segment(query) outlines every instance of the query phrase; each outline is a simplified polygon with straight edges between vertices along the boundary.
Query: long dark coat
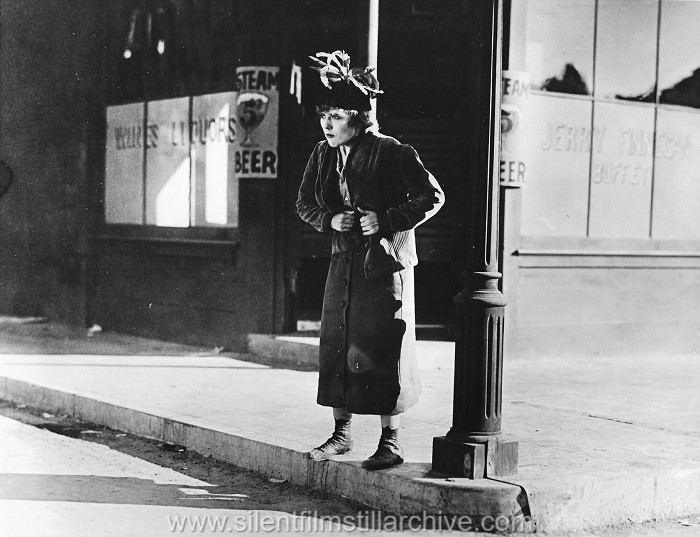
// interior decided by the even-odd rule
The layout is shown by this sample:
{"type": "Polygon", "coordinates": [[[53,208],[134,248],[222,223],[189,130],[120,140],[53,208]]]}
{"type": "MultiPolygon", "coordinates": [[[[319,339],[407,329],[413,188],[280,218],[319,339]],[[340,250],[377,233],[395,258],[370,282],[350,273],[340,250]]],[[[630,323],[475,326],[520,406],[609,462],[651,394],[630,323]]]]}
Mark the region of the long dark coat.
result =
{"type": "Polygon", "coordinates": [[[416,403],[420,394],[420,382],[416,358],[413,267],[417,262],[414,228],[435,213],[444,203],[444,195],[436,180],[424,167],[414,149],[392,138],[365,132],[352,146],[345,167],[345,174],[352,204],[346,206],[341,198],[337,168],[338,151],[323,141],[316,146],[306,167],[297,202],[297,210],[301,218],[322,232],[332,232],[332,255],[324,296],[320,339],[318,403],[354,413],[386,415],[401,413],[416,403]],[[331,220],[336,213],[359,208],[377,212],[380,231],[370,239],[362,235],[359,225],[360,214],[356,214],[356,228],[347,232],[332,231],[331,220]]]}

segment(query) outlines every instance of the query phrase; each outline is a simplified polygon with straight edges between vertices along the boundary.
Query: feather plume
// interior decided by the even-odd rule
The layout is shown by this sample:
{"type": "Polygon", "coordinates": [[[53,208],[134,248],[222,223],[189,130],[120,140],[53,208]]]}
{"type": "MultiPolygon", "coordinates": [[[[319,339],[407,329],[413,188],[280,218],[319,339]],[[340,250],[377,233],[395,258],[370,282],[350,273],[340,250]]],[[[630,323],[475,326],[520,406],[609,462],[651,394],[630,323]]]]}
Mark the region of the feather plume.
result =
{"type": "Polygon", "coordinates": [[[320,72],[321,81],[325,87],[331,89],[333,83],[342,82],[354,85],[364,94],[375,98],[377,94],[384,93],[379,88],[379,84],[373,73],[374,68],[370,67],[366,67],[362,68],[358,67],[350,68],[350,57],[345,51],[337,50],[331,53],[319,52],[314,56],[308,57],[316,63],[310,67],[320,72]]]}

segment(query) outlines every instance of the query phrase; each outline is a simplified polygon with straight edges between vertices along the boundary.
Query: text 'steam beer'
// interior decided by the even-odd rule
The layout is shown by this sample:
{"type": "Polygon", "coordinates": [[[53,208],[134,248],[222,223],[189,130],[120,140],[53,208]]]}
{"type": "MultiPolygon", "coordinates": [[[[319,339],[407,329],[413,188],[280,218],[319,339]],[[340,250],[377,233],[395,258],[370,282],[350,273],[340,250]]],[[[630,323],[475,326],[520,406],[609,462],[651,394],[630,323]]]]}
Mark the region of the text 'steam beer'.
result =
{"type": "MultiPolygon", "coordinates": [[[[236,114],[239,116],[199,117],[189,122],[189,138],[188,134],[187,121],[173,122],[166,127],[155,123],[147,125],[145,131],[146,135],[144,141],[144,128],[141,124],[121,125],[114,127],[116,150],[123,150],[143,147],[144,142],[147,149],[159,148],[163,126],[169,130],[167,138],[173,146],[186,145],[190,141],[201,144],[212,143],[224,143],[235,144],[239,126],[245,130],[257,127],[264,118],[264,112],[260,113],[260,99],[245,103],[244,114],[236,114]],[[255,116],[254,121],[250,121],[251,113],[255,116]]],[[[243,147],[236,150],[234,172],[243,175],[255,174],[276,175],[277,157],[275,151],[243,147]]],[[[277,87],[278,74],[264,70],[251,70],[238,72],[237,87],[239,91],[275,91],[277,87]]]]}

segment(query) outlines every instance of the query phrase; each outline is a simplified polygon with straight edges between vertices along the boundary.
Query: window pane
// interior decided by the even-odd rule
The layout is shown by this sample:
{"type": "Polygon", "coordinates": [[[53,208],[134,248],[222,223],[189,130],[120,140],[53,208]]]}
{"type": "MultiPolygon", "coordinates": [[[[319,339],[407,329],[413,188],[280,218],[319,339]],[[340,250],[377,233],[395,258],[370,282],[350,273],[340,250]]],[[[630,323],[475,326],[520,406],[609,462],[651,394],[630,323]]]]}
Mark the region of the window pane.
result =
{"type": "Polygon", "coordinates": [[[656,160],[655,165],[652,237],[662,239],[700,239],[700,149],[700,113],[694,111],[670,110],[659,109],[658,114],[656,140],[656,160]]]}
{"type": "Polygon", "coordinates": [[[235,118],[237,93],[230,92],[194,97],[192,105],[192,157],[193,161],[192,220],[194,226],[236,226],[238,218],[238,184],[237,177],[234,173],[234,145],[237,127],[235,118]]]}
{"type": "Polygon", "coordinates": [[[190,145],[189,122],[190,114],[188,97],[148,102],[147,107],[146,205],[146,223],[161,226],[188,227],[190,222],[190,145]]]}
{"type": "MultiPolygon", "coordinates": [[[[533,93],[529,98],[523,126],[525,130],[523,137],[527,141],[525,163],[527,168],[526,183],[523,187],[522,222],[522,234],[533,236],[586,236],[591,133],[590,128],[592,103],[587,99],[563,98],[533,93]]],[[[594,145],[598,148],[600,138],[596,135],[594,145]]]]}
{"type": "Polygon", "coordinates": [[[189,37],[189,10],[183,8],[177,9],[170,1],[160,1],[157,6],[147,12],[146,17],[148,31],[144,46],[145,54],[145,80],[148,99],[158,99],[165,96],[184,95],[192,92],[192,82],[193,76],[189,50],[191,45],[189,37]]]}
{"type": "Polygon", "coordinates": [[[700,2],[683,0],[663,0],[661,11],[661,21],[659,67],[660,102],[665,103],[700,108],[700,30],[700,2]]]}
{"type": "Polygon", "coordinates": [[[126,4],[109,3],[110,35],[109,44],[107,52],[107,64],[109,72],[109,102],[144,101],[143,75],[144,47],[146,27],[146,12],[139,2],[130,2],[126,4]]]}
{"type": "Polygon", "coordinates": [[[590,237],[649,238],[649,229],[653,148],[654,112],[652,107],[595,102],[594,127],[600,134],[600,151],[594,151],[592,162],[591,184],[590,237]]]}
{"type": "Polygon", "coordinates": [[[651,103],[655,102],[656,51],[658,8],[658,2],[650,0],[599,0],[596,57],[595,97],[624,99],[651,103]]]}
{"type": "Polygon", "coordinates": [[[525,22],[526,42],[525,68],[529,73],[534,87],[546,91],[575,94],[590,94],[593,69],[593,40],[594,32],[595,0],[517,0],[513,3],[527,2],[527,17],[525,22]]]}
{"type": "Polygon", "coordinates": [[[107,223],[143,224],[143,174],[144,152],[143,142],[144,112],[144,103],[108,107],[106,113],[105,195],[105,219],[107,223]]]}
{"type": "Polygon", "coordinates": [[[199,84],[199,91],[208,92],[233,90],[235,86],[235,67],[240,64],[242,51],[239,2],[235,0],[221,0],[210,3],[209,11],[201,10],[197,12],[190,23],[192,30],[195,79],[199,84]]]}
{"type": "Polygon", "coordinates": [[[278,44],[280,19],[284,9],[296,9],[280,5],[279,0],[218,0],[202,3],[202,7],[193,7],[186,23],[192,43],[192,83],[196,93],[211,93],[236,90],[236,68],[243,64],[273,65],[278,62],[279,49],[278,44]]]}

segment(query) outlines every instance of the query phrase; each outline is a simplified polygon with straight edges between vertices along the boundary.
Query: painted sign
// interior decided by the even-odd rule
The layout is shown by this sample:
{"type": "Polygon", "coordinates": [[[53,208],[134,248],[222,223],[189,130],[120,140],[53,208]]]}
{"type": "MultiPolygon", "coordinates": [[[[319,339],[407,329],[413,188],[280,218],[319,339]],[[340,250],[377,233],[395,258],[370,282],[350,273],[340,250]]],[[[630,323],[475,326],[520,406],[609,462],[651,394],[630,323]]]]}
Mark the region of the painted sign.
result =
{"type": "Polygon", "coordinates": [[[605,134],[601,129],[591,132],[592,101],[534,92],[529,96],[528,119],[523,126],[523,134],[527,164],[527,188],[523,188],[521,231],[524,236],[586,236],[587,226],[590,157],[592,138],[594,153],[600,150],[605,134]]]}
{"type": "Polygon", "coordinates": [[[249,66],[236,68],[239,90],[235,104],[235,117],[238,128],[235,151],[234,172],[238,177],[276,178],[278,174],[278,130],[279,108],[279,68],[267,66],[249,66]]]}
{"type": "Polygon", "coordinates": [[[182,97],[171,99],[147,102],[146,169],[146,223],[159,226],[180,227],[189,227],[190,221],[190,97],[182,97]]]}
{"type": "Polygon", "coordinates": [[[106,113],[105,190],[105,219],[107,223],[118,224],[143,224],[143,177],[144,155],[144,102],[108,107],[106,113]]]}
{"type": "Polygon", "coordinates": [[[193,97],[191,133],[192,141],[191,151],[192,165],[191,216],[192,226],[236,226],[238,222],[238,209],[239,189],[238,174],[234,174],[237,137],[239,133],[236,116],[237,91],[220,93],[193,97]]]}
{"type": "Polygon", "coordinates": [[[526,165],[524,131],[523,123],[527,100],[529,93],[529,79],[527,73],[515,71],[503,71],[502,80],[501,127],[502,136],[501,141],[500,180],[502,185],[521,186],[526,182],[526,165]]]}
{"type": "Polygon", "coordinates": [[[593,237],[620,238],[645,238],[649,236],[652,176],[654,108],[607,102],[596,102],[594,113],[594,132],[606,133],[601,137],[600,149],[593,152],[591,166],[590,214],[589,235],[593,237]]]}
{"type": "Polygon", "coordinates": [[[147,224],[174,227],[203,226],[238,226],[239,178],[276,178],[278,174],[278,136],[279,106],[278,67],[255,66],[237,68],[237,91],[107,107],[107,125],[105,214],[107,223],[147,224]]]}

